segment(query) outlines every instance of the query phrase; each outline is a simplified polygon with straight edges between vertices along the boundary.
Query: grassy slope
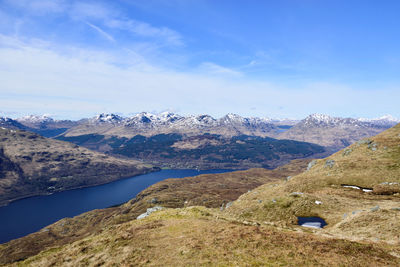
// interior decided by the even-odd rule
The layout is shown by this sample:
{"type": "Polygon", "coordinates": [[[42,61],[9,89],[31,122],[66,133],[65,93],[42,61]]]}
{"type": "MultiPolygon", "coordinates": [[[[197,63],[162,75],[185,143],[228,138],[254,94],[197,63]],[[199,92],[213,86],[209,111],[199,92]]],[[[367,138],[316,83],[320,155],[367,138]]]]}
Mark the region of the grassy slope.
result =
{"type": "Polygon", "coordinates": [[[50,193],[75,188],[100,184],[112,181],[120,178],[132,176],[151,171],[152,167],[144,164],[138,161],[121,159],[112,157],[96,152],[65,142],[49,139],[30,132],[0,129],[0,161],[4,170],[0,171],[0,205],[4,204],[12,200],[29,196],[50,193]]]}
{"type": "Polygon", "coordinates": [[[139,266],[200,266],[204,265],[219,266],[323,266],[330,265],[337,266],[341,265],[366,266],[395,266],[400,264],[400,259],[390,254],[398,253],[398,248],[377,244],[364,244],[338,239],[317,236],[310,234],[284,231],[268,226],[252,226],[225,220],[218,217],[218,211],[201,207],[191,207],[182,209],[171,209],[158,212],[143,220],[136,220],[106,229],[103,233],[89,237],[61,247],[47,250],[19,264],[21,266],[88,266],[112,265],[139,266]]]}

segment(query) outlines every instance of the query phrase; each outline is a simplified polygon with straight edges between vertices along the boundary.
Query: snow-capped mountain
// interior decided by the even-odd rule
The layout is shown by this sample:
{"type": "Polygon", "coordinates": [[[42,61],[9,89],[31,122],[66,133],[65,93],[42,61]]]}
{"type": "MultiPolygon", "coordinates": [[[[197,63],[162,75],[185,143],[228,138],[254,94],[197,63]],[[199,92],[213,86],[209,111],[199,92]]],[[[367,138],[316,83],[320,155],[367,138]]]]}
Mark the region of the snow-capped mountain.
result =
{"type": "Polygon", "coordinates": [[[343,148],[360,139],[378,134],[388,128],[392,127],[398,123],[393,117],[386,116],[378,119],[359,119],[334,117],[322,114],[312,114],[307,117],[285,132],[280,134],[278,138],[285,139],[289,139],[314,143],[334,148],[336,150],[343,148]]]}
{"type": "Polygon", "coordinates": [[[43,123],[54,122],[54,119],[46,115],[27,115],[29,116],[20,117],[22,118],[17,118],[16,120],[22,123],[34,123],[32,124],[43,123]]]}
{"type": "Polygon", "coordinates": [[[384,115],[384,116],[377,118],[372,119],[362,118],[357,119],[364,122],[366,122],[371,123],[376,125],[387,126],[391,127],[399,123],[400,123],[400,119],[398,119],[394,117],[391,115],[384,115]]]}
{"type": "Polygon", "coordinates": [[[110,113],[112,114],[101,113],[91,120],[92,123],[119,123],[123,122],[124,119],[120,116],[115,114],[110,113]]]}
{"type": "Polygon", "coordinates": [[[165,112],[158,114],[154,114],[147,112],[142,112],[130,117],[124,118],[114,114],[101,114],[90,120],[80,122],[77,126],[73,127],[66,132],[64,136],[74,136],[86,134],[99,134],[108,136],[131,137],[138,135],[150,136],[160,134],[167,134],[174,133],[188,135],[198,135],[207,133],[221,135],[228,137],[242,135],[247,135],[278,138],[283,139],[289,139],[314,143],[335,148],[341,148],[350,144],[362,138],[378,134],[384,130],[393,126],[400,121],[390,116],[386,116],[376,119],[359,119],[334,117],[322,114],[312,114],[300,121],[285,119],[281,120],[266,118],[250,117],[246,118],[239,115],[230,113],[218,119],[206,114],[197,115],[183,116],[170,112],[165,112]]]}
{"type": "Polygon", "coordinates": [[[25,130],[28,127],[26,127],[20,123],[16,120],[6,117],[0,117],[0,127],[10,129],[16,130],[15,129],[25,130]]]}
{"type": "Polygon", "coordinates": [[[86,133],[123,136],[133,136],[139,134],[148,136],[157,134],[166,133],[195,134],[200,134],[207,133],[231,136],[243,134],[248,135],[255,135],[266,136],[270,133],[276,131],[276,127],[272,124],[270,119],[266,118],[247,118],[234,114],[228,114],[222,118],[218,119],[206,114],[186,116],[182,116],[171,112],[165,112],[158,114],[154,114],[147,112],[142,112],[127,118],[123,118],[114,114],[100,114],[84,123],[81,123],[77,126],[69,130],[66,134],[70,136],[86,133]]]}
{"type": "Polygon", "coordinates": [[[183,118],[182,116],[169,112],[164,112],[158,115],[146,112],[142,112],[124,120],[124,124],[127,126],[141,126],[152,127],[174,123],[183,118]]]}
{"type": "Polygon", "coordinates": [[[218,134],[223,132],[228,135],[245,134],[249,134],[249,131],[272,131],[275,127],[271,124],[269,119],[253,118],[245,118],[235,114],[229,114],[219,119],[213,118],[212,116],[204,114],[198,115],[193,115],[185,117],[168,112],[157,115],[146,113],[141,113],[127,119],[125,124],[127,127],[136,128],[144,127],[148,128],[157,129],[161,132],[168,132],[191,133],[189,132],[198,133],[201,131],[218,134]]]}
{"type": "Polygon", "coordinates": [[[46,137],[54,137],[79,124],[80,122],[76,121],[66,120],[56,120],[52,118],[47,115],[30,115],[25,117],[17,118],[16,121],[25,127],[22,129],[34,132],[46,137]]]}
{"type": "Polygon", "coordinates": [[[311,114],[298,124],[307,127],[313,126],[324,127],[334,127],[345,126],[368,127],[382,127],[387,128],[392,127],[398,123],[400,123],[400,120],[396,119],[390,115],[387,115],[379,118],[373,119],[369,119],[361,118],[357,119],[353,118],[349,118],[333,117],[328,115],[320,114],[311,114]]]}

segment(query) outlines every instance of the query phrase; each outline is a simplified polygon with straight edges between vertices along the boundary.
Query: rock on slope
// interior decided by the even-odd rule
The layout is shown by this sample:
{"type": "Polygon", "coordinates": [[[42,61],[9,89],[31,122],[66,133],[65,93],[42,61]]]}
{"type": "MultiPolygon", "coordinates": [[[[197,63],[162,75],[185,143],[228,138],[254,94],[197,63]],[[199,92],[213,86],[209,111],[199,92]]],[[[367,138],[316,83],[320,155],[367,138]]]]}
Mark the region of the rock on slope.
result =
{"type": "Polygon", "coordinates": [[[0,158],[1,162],[0,179],[0,205],[4,204],[12,200],[35,195],[45,194],[75,188],[105,183],[124,177],[132,176],[152,171],[152,167],[147,166],[140,162],[115,158],[68,143],[45,138],[34,133],[17,130],[0,129],[0,158]]]}

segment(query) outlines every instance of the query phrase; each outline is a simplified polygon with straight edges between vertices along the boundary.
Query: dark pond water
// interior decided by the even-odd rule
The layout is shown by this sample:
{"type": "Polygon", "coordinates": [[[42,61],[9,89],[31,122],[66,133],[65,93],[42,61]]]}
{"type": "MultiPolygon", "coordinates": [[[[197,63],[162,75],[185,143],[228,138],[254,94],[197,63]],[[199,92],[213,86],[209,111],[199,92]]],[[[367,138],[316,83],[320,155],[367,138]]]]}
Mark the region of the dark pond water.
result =
{"type": "Polygon", "coordinates": [[[322,228],[327,225],[327,224],[324,219],[323,219],[319,217],[298,217],[298,223],[300,226],[314,228],[322,228]]]}
{"type": "Polygon", "coordinates": [[[0,207],[0,244],[13,239],[21,237],[38,230],[60,219],[67,217],[72,217],[91,210],[104,208],[123,203],[133,198],[141,191],[153,184],[168,178],[180,178],[209,173],[220,173],[229,171],[231,170],[211,170],[201,171],[188,169],[184,170],[180,170],[172,169],[133,177],[98,186],[72,190],[56,193],[51,195],[26,198],[11,203],[7,206],[0,207]]]}

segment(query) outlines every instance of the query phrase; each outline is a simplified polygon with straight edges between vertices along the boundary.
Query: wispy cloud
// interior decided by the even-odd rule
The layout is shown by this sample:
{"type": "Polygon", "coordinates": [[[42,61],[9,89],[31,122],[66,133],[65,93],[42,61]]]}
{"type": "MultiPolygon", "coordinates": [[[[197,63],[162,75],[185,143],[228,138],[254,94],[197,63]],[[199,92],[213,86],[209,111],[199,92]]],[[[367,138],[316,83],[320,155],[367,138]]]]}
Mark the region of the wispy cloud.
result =
{"type": "Polygon", "coordinates": [[[109,34],[103,30],[99,27],[91,23],[87,22],[85,22],[86,24],[95,30],[102,36],[106,39],[112,42],[115,42],[115,39],[109,34]]]}
{"type": "Polygon", "coordinates": [[[126,30],[136,35],[147,37],[155,38],[160,40],[170,45],[180,46],[183,45],[183,39],[181,35],[177,32],[166,27],[155,27],[147,23],[134,20],[127,20],[112,19],[104,22],[108,27],[122,30],[126,30]]]}
{"type": "Polygon", "coordinates": [[[112,5],[102,2],[91,2],[56,0],[6,0],[7,5],[26,10],[29,14],[34,16],[46,13],[52,13],[57,14],[62,12],[72,20],[77,21],[81,21],[97,31],[108,40],[116,41],[114,37],[103,28],[107,27],[110,31],[117,30],[124,31],[131,34],[145,38],[152,42],[157,42],[157,47],[168,46],[181,46],[184,44],[182,35],[170,28],[163,26],[156,26],[146,22],[132,19],[120,9],[112,5]]]}
{"type": "Polygon", "coordinates": [[[103,20],[108,20],[121,15],[121,13],[118,9],[100,2],[74,2],[71,6],[68,13],[72,18],[77,19],[86,20],[90,19],[103,20]]]}
{"type": "Polygon", "coordinates": [[[221,66],[217,64],[210,62],[204,62],[199,66],[199,70],[206,73],[216,75],[232,76],[237,77],[242,77],[243,75],[242,73],[233,69],[221,66]]]}
{"type": "Polygon", "coordinates": [[[10,6],[15,6],[13,7],[22,8],[31,11],[31,14],[37,15],[41,15],[44,13],[57,13],[65,11],[65,10],[68,5],[66,1],[64,0],[5,0],[4,2],[10,6]]]}

